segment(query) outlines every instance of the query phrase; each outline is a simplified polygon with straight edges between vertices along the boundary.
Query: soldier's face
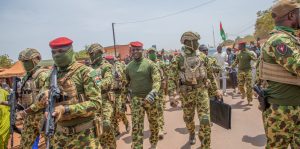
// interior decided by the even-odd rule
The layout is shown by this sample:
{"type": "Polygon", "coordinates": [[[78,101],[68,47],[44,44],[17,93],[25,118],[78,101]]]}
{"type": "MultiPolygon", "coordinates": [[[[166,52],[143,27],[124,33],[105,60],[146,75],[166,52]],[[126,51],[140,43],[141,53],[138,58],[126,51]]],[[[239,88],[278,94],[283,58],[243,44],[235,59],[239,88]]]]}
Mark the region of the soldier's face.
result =
{"type": "Polygon", "coordinates": [[[143,48],[141,47],[131,47],[131,55],[134,59],[138,60],[138,59],[142,58],[143,54],[143,48]]]}

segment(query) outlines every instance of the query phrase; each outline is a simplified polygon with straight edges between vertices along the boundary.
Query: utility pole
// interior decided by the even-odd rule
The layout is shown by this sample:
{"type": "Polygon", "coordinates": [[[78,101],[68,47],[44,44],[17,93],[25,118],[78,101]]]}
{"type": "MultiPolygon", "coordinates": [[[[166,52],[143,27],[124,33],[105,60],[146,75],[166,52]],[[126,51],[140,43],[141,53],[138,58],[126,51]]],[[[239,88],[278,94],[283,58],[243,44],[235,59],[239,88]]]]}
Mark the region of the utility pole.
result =
{"type": "Polygon", "coordinates": [[[113,39],[114,45],[114,51],[115,57],[117,57],[116,44],[115,38],[115,34],[114,27],[115,23],[112,23],[113,39]]]}
{"type": "Polygon", "coordinates": [[[212,24],[213,37],[213,41],[214,49],[216,47],[215,44],[215,39],[214,26],[212,24]]]}

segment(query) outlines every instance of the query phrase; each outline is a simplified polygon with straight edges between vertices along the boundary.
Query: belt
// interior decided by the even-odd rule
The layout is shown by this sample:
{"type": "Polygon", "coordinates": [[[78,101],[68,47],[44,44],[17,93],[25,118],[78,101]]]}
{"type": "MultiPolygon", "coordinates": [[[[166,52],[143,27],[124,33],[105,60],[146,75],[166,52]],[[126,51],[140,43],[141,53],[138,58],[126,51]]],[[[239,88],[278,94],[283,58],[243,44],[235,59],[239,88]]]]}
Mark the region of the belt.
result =
{"type": "Polygon", "coordinates": [[[76,125],[78,126],[64,127],[60,125],[57,125],[56,131],[58,131],[64,133],[68,135],[70,135],[80,132],[84,130],[89,129],[94,127],[94,125],[93,121],[89,121],[89,122],[82,124],[76,125]]]}

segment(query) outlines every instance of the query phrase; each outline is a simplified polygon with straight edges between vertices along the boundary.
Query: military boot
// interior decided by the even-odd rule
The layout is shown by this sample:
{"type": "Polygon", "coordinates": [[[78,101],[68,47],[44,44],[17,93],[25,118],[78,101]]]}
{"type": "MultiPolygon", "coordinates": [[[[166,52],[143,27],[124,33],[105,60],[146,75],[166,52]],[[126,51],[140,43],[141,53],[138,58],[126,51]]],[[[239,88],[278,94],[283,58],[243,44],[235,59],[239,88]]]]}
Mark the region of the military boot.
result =
{"type": "Polygon", "coordinates": [[[195,133],[191,133],[193,134],[190,134],[189,139],[190,144],[193,145],[194,145],[196,141],[195,138],[195,133]]]}
{"type": "Polygon", "coordinates": [[[151,145],[150,149],[157,149],[157,145],[155,144],[151,144],[151,145]]]}

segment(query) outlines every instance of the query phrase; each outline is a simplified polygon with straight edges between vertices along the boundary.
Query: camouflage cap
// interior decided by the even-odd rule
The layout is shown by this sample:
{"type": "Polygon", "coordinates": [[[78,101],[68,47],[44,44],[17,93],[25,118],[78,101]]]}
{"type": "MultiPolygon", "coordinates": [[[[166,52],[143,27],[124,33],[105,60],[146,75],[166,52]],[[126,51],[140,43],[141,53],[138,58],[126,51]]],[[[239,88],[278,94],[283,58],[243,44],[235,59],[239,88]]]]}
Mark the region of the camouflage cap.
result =
{"type": "Polygon", "coordinates": [[[19,59],[21,61],[30,60],[37,57],[41,58],[41,55],[38,51],[38,50],[31,48],[26,48],[26,49],[20,52],[18,60],[19,59]]]}
{"type": "Polygon", "coordinates": [[[99,52],[104,53],[104,48],[102,47],[103,46],[98,43],[93,43],[95,44],[91,44],[88,48],[87,50],[89,54],[90,53],[98,53],[99,52]]]}
{"type": "Polygon", "coordinates": [[[282,17],[295,9],[300,8],[300,3],[296,2],[298,1],[292,0],[280,0],[272,6],[272,13],[276,15],[276,19],[278,17],[282,17]]]}
{"type": "Polygon", "coordinates": [[[200,40],[200,35],[196,32],[188,31],[182,34],[184,35],[181,36],[181,40],[180,40],[183,45],[184,43],[184,41],[187,40],[200,40]]]}

